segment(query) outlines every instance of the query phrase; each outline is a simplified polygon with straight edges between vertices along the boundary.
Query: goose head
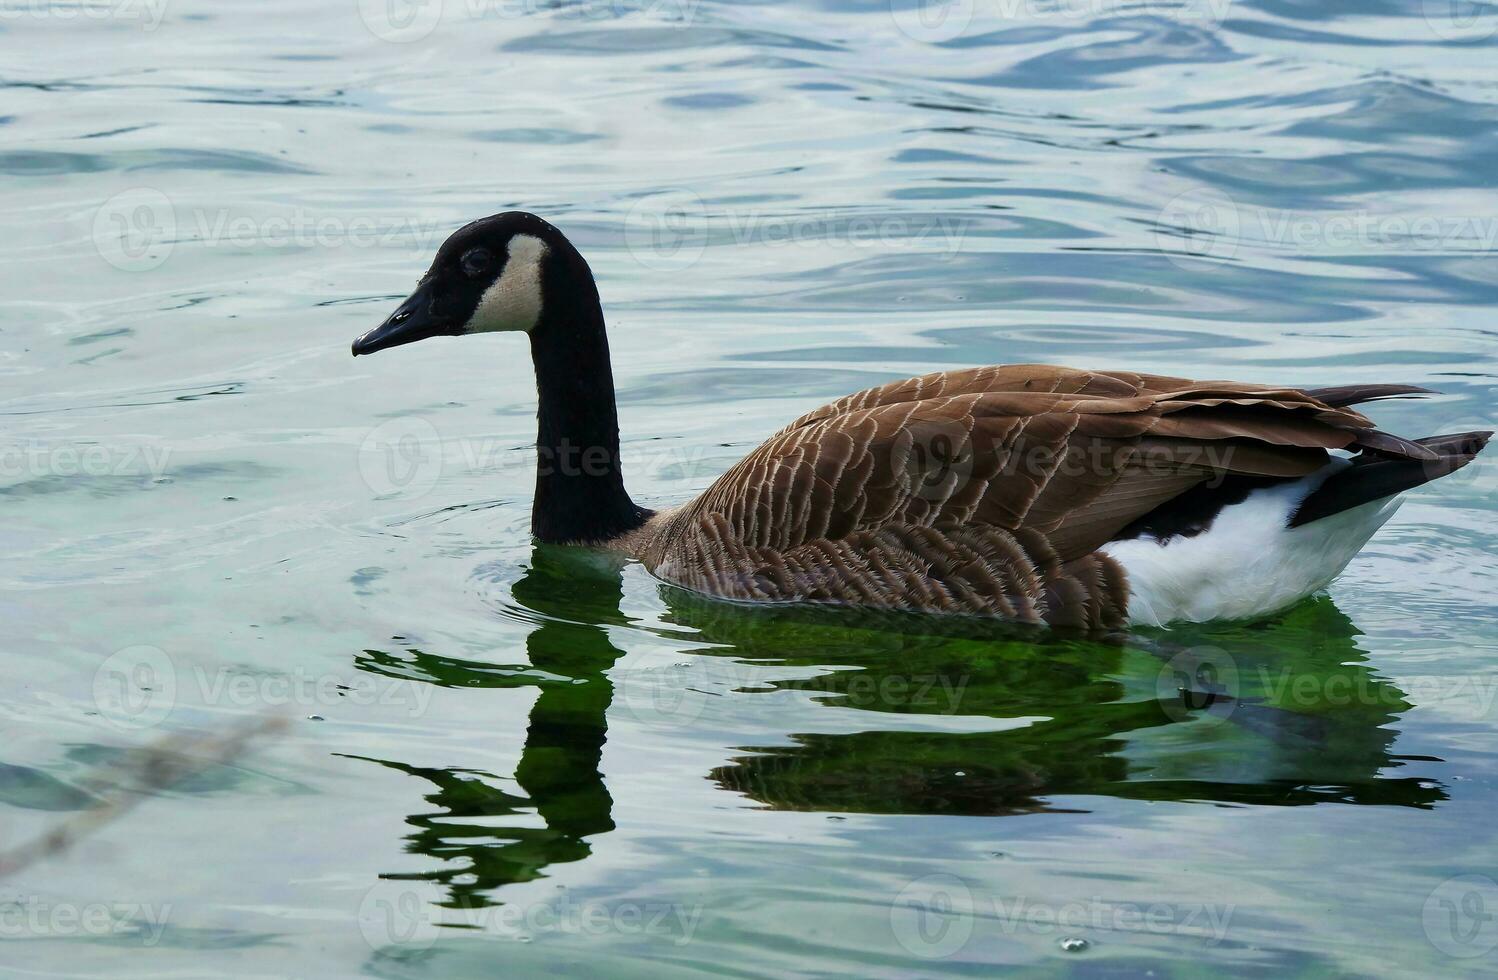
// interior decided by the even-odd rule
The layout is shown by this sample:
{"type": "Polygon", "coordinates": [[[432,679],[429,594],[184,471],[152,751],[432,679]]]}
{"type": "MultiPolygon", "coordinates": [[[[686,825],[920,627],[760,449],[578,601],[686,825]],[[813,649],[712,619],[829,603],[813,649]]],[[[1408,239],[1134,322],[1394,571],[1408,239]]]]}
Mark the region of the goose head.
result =
{"type": "Polygon", "coordinates": [[[380,325],[356,338],[351,349],[355,357],[433,337],[502,332],[519,332],[533,335],[545,328],[559,308],[597,307],[596,287],[585,261],[560,231],[534,214],[516,211],[497,214],[465,224],[445,241],[414,292],[380,325]]]}
{"type": "Polygon", "coordinates": [[[624,489],[620,464],[618,422],[607,338],[596,283],[585,260],[558,229],[532,213],[507,212],[474,221],[455,232],[445,241],[417,288],[383,323],[354,340],[352,352],[357,356],[433,337],[493,333],[524,333],[529,339],[538,392],[538,465],[531,529],[538,539],[549,542],[604,542],[639,527],[653,512],[636,506],[624,489]]]}

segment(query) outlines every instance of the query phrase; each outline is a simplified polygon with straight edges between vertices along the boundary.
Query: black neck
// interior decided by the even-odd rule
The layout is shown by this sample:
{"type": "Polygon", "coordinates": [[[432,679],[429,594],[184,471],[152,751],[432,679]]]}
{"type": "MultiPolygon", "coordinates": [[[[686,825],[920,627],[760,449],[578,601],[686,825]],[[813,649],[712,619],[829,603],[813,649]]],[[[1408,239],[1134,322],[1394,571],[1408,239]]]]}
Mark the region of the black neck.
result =
{"type": "Polygon", "coordinates": [[[548,256],[543,281],[543,313],[530,336],[539,397],[537,479],[531,531],[539,541],[555,543],[603,541],[639,527],[652,513],[635,505],[625,491],[619,459],[619,435],[611,364],[601,308],[591,271],[575,251],[567,247],[548,256]]]}

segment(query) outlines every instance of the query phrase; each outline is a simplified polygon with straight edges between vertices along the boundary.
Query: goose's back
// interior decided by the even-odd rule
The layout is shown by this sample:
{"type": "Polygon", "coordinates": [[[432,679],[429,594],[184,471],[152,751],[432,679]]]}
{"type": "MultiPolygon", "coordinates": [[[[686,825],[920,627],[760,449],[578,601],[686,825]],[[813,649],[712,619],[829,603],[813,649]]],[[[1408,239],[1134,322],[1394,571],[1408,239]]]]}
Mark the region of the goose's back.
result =
{"type": "Polygon", "coordinates": [[[1120,625],[1127,609],[1128,584],[1118,564],[1096,550],[1132,522],[1201,484],[1233,478],[1296,479],[1325,465],[1328,450],[1371,445],[1399,453],[1404,441],[1375,430],[1364,416],[1296,389],[1120,372],[1086,371],[1046,365],[1010,365],[930,374],[856,392],[808,413],[785,427],[720,477],[697,499],[669,515],[643,545],[641,557],[658,576],[693,590],[734,599],[844,603],[885,608],[968,613],[1092,628],[1120,625]]]}

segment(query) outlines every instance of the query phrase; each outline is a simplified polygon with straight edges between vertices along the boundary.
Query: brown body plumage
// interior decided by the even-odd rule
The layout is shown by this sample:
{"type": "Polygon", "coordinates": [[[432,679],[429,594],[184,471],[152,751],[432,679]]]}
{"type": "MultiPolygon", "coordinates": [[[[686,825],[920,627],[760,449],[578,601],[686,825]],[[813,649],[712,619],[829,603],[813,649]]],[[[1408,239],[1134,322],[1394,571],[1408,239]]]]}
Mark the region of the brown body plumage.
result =
{"type": "MultiPolygon", "coordinates": [[[[1128,606],[1128,582],[1118,563],[1096,550],[1130,523],[1200,484],[1241,476],[1299,478],[1326,464],[1328,449],[1371,449],[1411,459],[1435,459],[1425,448],[1376,430],[1365,416],[1296,389],[1037,365],[1015,365],[930,374],[852,394],[800,417],[734,466],[693,502],[658,517],[620,542],[663,579],[696,591],[742,600],[824,602],[997,616],[1012,620],[1094,628],[1121,625],[1128,606]]],[[[1400,386],[1365,386],[1340,393],[1345,402],[1420,391],[1400,386]]]]}
{"type": "Polygon", "coordinates": [[[541,455],[532,529],[544,540],[600,545],[626,551],[666,582],[713,596],[759,602],[809,602],[991,616],[1028,623],[1104,628],[1125,623],[1131,598],[1130,578],[1103,546],[1141,527],[1160,538],[1194,533],[1187,510],[1205,507],[1200,523],[1256,488],[1304,479],[1328,466],[1332,449],[1389,464],[1350,469],[1314,503],[1329,516],[1444,474],[1468,462],[1490,434],[1472,433],[1413,442],[1378,430],[1350,404],[1424,390],[1402,385],[1355,385],[1313,390],[1035,365],[987,367],[923,375],[852,394],[808,413],[782,429],[684,506],[656,514],[635,506],[623,489],[612,383],[601,311],[588,265],[559,231],[533,215],[510,212],[467,225],[446,242],[419,289],[390,320],[355,343],[356,355],[443,333],[523,330],[530,335],[541,398],[541,455]],[[597,454],[598,467],[570,472],[550,464],[567,451],[597,454]]]}

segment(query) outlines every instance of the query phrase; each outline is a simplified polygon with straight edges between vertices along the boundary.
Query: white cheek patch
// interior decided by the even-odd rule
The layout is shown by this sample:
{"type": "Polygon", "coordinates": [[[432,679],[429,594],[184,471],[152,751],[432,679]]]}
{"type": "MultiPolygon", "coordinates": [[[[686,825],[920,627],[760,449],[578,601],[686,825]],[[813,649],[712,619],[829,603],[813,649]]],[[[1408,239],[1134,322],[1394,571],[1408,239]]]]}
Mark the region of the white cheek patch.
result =
{"type": "Polygon", "coordinates": [[[508,246],[508,260],[500,277],[485,291],[465,328],[466,333],[533,330],[540,318],[543,302],[541,275],[542,262],[548,250],[545,242],[534,236],[521,234],[511,237],[508,246]]]}

